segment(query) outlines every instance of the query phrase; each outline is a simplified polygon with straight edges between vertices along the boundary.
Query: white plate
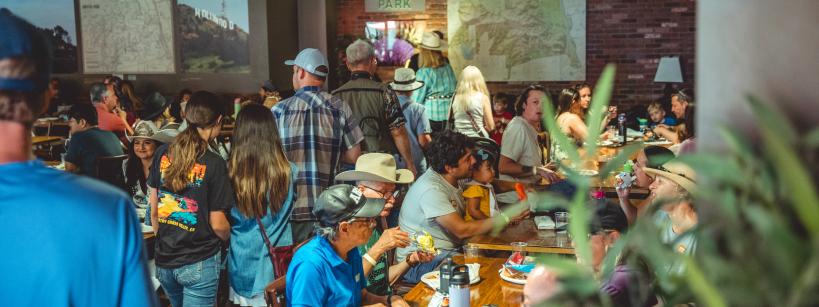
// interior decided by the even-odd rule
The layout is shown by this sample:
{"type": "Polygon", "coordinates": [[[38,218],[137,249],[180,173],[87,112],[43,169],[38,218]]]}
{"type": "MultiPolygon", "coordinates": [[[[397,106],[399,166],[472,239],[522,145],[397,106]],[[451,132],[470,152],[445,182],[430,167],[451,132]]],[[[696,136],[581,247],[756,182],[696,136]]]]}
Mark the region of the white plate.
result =
{"type": "Polygon", "coordinates": [[[59,117],[42,117],[36,120],[40,121],[55,121],[59,119],[59,117]]]}
{"type": "Polygon", "coordinates": [[[502,267],[498,272],[501,278],[502,279],[508,282],[516,284],[524,285],[526,284],[526,280],[524,279],[517,279],[509,277],[504,274],[503,273],[504,269],[502,267]]]}
{"type": "MultiPolygon", "coordinates": [[[[440,282],[439,278],[440,270],[432,271],[421,276],[421,281],[431,288],[437,290],[440,286],[440,282]]],[[[474,263],[476,264],[466,264],[469,268],[470,274],[470,284],[475,284],[481,280],[479,274],[480,264],[474,263]]]]}

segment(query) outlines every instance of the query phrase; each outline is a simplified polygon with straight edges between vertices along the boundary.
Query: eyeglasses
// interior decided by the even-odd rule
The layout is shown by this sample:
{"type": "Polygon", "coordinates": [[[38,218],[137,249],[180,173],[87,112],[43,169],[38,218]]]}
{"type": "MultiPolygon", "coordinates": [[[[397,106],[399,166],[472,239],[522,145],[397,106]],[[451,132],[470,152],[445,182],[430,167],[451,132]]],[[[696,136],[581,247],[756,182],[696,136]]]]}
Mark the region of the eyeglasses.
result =
{"type": "Polygon", "coordinates": [[[377,222],[375,218],[353,218],[349,220],[348,223],[353,223],[360,222],[367,223],[367,225],[369,228],[373,228],[376,226],[377,222]]]}
{"type": "Polygon", "coordinates": [[[401,192],[401,190],[400,189],[396,189],[390,194],[388,194],[384,192],[366,185],[360,185],[374,192],[378,193],[380,198],[382,198],[386,200],[393,200],[397,199],[401,192]]]}

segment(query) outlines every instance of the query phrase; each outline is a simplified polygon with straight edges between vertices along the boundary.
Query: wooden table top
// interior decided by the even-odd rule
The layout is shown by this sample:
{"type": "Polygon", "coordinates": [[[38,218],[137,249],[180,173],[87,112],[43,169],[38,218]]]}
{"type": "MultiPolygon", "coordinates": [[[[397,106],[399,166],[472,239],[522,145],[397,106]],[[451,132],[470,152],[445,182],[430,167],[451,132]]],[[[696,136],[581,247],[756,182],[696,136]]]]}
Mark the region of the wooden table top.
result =
{"type": "Polygon", "coordinates": [[[63,137],[53,136],[33,136],[32,139],[32,144],[35,145],[49,142],[54,141],[61,140],[62,138],[63,137]]]}
{"type": "MultiPolygon", "coordinates": [[[[498,306],[521,306],[523,299],[523,286],[505,281],[501,279],[498,272],[501,268],[506,259],[502,258],[493,258],[479,257],[478,262],[481,266],[479,272],[481,280],[477,283],[470,286],[470,306],[483,306],[487,304],[494,304],[498,306]]],[[[436,291],[432,289],[422,282],[419,282],[419,284],[412,288],[403,298],[412,306],[417,306],[426,307],[436,291]]],[[[463,258],[457,255],[454,259],[456,263],[463,264],[463,258]]]]}
{"type": "Polygon", "coordinates": [[[538,230],[532,218],[520,221],[520,223],[508,226],[496,236],[492,236],[489,234],[479,235],[469,239],[468,243],[477,245],[479,249],[490,250],[512,251],[514,250],[510,243],[515,242],[525,242],[529,245],[525,249],[531,253],[570,254],[574,255],[574,251],[567,233],[558,233],[554,230],[538,230]]]}

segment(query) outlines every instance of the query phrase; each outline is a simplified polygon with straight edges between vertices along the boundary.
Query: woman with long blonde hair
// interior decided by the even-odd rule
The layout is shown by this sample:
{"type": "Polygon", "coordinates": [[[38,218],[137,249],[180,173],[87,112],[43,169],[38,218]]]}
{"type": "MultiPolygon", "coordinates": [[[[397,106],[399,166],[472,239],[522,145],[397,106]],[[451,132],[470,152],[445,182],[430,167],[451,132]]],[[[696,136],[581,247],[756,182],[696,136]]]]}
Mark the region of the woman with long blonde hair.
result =
{"type": "Polygon", "coordinates": [[[230,236],[230,226],[225,212],[231,208],[235,202],[233,190],[229,182],[226,163],[220,156],[208,150],[208,143],[219,135],[221,128],[221,102],[215,94],[201,91],[193,94],[188,105],[185,118],[189,126],[170,143],[156,150],[148,179],[152,226],[156,235],[155,253],[156,257],[157,276],[173,307],[192,305],[209,306],[215,304],[221,261],[221,246],[230,236]],[[199,276],[193,280],[190,276],[199,276]]]}
{"type": "Polygon", "coordinates": [[[280,140],[276,122],[270,110],[259,104],[248,104],[238,114],[234,132],[233,145],[229,160],[229,175],[236,194],[237,203],[230,213],[232,223],[230,247],[228,257],[228,271],[230,278],[230,298],[233,303],[243,306],[265,306],[264,289],[273,279],[283,276],[285,267],[273,268],[266,243],[261,236],[262,232],[267,236],[270,244],[283,252],[282,257],[288,254],[287,248],[294,244],[289,219],[293,208],[294,180],[297,168],[287,160],[280,140]]]}
{"type": "Polygon", "coordinates": [[[455,96],[451,111],[454,121],[454,130],[471,137],[489,137],[489,132],[494,130],[494,122],[489,93],[483,75],[477,67],[469,65],[464,69],[458,82],[455,96]]]}

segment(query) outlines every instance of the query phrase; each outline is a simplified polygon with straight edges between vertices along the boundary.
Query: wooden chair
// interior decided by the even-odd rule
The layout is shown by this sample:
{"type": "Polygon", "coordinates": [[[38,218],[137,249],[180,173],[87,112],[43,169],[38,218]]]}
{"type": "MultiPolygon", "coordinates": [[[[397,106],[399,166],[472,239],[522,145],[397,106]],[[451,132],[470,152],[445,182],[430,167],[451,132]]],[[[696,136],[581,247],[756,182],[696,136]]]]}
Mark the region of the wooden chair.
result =
{"type": "Polygon", "coordinates": [[[94,172],[94,176],[98,179],[113,185],[123,190],[126,190],[125,177],[122,166],[124,161],[127,159],[128,155],[119,155],[117,156],[112,156],[98,157],[95,162],[94,172]]]}

